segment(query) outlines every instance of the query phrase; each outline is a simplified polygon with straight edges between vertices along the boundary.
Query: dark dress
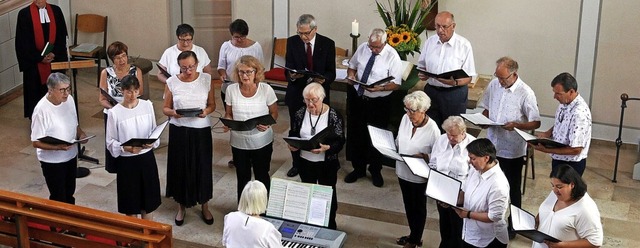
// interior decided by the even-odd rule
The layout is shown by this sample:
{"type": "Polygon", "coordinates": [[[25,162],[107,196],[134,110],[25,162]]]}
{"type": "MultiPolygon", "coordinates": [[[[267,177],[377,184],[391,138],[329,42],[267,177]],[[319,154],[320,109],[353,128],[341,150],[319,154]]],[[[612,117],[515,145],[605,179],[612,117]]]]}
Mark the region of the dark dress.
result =
{"type": "MultiPolygon", "coordinates": [[[[43,60],[44,56],[40,56],[42,50],[37,49],[32,19],[30,10],[31,4],[25,8],[21,9],[18,14],[16,28],[15,48],[19,69],[23,74],[24,113],[24,117],[31,118],[35,106],[42,97],[46,94],[47,90],[46,84],[42,84],[42,81],[39,74],[37,64],[43,60]]],[[[48,3],[47,8],[51,8],[54,16],[49,18],[55,18],[56,28],[56,33],[53,51],[55,55],[54,62],[67,61],[66,42],[67,33],[66,24],[62,11],[58,6],[49,4],[48,3]]],[[[42,24],[44,43],[48,41],[50,27],[50,23],[42,24]]]]}

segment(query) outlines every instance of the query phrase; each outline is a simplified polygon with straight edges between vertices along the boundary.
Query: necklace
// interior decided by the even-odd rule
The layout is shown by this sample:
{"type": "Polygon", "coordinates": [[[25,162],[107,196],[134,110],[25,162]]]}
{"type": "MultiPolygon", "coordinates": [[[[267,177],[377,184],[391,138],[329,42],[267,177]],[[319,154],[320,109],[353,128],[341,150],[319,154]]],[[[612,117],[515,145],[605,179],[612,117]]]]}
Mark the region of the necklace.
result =
{"type": "Polygon", "coordinates": [[[312,136],[316,134],[316,127],[319,121],[320,117],[322,114],[324,106],[324,103],[321,108],[319,115],[318,113],[318,117],[315,122],[315,123],[316,124],[312,123],[312,119],[311,112],[309,112],[309,120],[311,127],[311,134],[312,136]]]}

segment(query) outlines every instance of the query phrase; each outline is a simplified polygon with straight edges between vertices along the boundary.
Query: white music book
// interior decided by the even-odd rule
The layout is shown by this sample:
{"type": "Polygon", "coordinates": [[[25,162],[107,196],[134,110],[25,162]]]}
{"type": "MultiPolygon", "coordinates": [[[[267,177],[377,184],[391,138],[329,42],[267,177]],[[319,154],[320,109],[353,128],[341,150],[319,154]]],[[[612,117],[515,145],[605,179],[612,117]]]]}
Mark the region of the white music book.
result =
{"type": "Polygon", "coordinates": [[[395,140],[391,131],[386,130],[369,125],[367,126],[370,136],[371,142],[375,149],[385,156],[394,159],[398,161],[404,161],[401,155],[397,152],[397,148],[395,144],[395,140]]]}
{"type": "Polygon", "coordinates": [[[439,201],[447,204],[455,208],[462,209],[459,207],[457,207],[458,197],[461,187],[461,181],[448,176],[443,173],[436,170],[430,170],[429,179],[427,183],[426,194],[427,196],[439,201]]]}
{"type": "Polygon", "coordinates": [[[495,122],[485,116],[482,113],[478,112],[480,113],[468,114],[461,114],[461,118],[462,117],[475,125],[481,126],[479,125],[494,126],[501,126],[505,123],[501,123],[495,122]]]}
{"type": "Polygon", "coordinates": [[[414,175],[425,178],[429,178],[429,175],[431,170],[427,163],[423,158],[407,157],[403,156],[404,161],[414,175]]]}
{"type": "Polygon", "coordinates": [[[326,227],[329,223],[329,217],[331,206],[331,202],[333,194],[333,189],[329,186],[292,181],[278,178],[272,178],[269,195],[267,210],[267,216],[279,218],[326,227]]]}

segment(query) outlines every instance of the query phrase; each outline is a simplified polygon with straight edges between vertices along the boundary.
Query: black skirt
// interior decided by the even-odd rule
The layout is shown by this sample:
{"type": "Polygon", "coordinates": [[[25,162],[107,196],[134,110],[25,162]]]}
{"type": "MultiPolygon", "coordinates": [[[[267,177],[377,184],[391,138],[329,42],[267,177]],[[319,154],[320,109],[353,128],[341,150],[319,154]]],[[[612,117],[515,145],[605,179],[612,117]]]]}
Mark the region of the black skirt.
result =
{"type": "Polygon", "coordinates": [[[143,211],[149,213],[154,211],[161,205],[160,186],[157,165],[153,150],[146,153],[129,157],[120,156],[114,159],[117,166],[117,190],[118,212],[125,214],[139,214],[143,211]]]}
{"type": "Polygon", "coordinates": [[[173,197],[175,201],[187,207],[191,207],[197,204],[201,204],[210,200],[213,194],[212,147],[211,129],[209,127],[201,128],[197,128],[181,127],[170,124],[167,163],[167,174],[166,197],[173,197]]]}

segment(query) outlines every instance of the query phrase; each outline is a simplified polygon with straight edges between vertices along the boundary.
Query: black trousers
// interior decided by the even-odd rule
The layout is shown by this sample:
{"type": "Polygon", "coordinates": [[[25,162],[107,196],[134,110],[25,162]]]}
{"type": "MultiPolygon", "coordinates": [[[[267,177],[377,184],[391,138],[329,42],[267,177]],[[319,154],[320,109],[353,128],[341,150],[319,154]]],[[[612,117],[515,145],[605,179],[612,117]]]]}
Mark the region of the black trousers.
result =
{"type": "MultiPolygon", "coordinates": [[[[505,175],[509,183],[510,189],[509,195],[511,204],[521,208],[521,202],[522,196],[521,192],[522,176],[522,171],[525,160],[525,156],[522,157],[510,159],[508,158],[497,157],[501,169],[505,175]]],[[[509,228],[511,231],[512,227],[512,220],[511,216],[508,217],[509,228]]]]}
{"type": "Polygon", "coordinates": [[[437,206],[439,217],[440,232],[441,242],[439,246],[441,248],[458,248],[463,247],[462,233],[463,219],[459,217],[455,211],[451,207],[445,208],[437,204],[437,206]]]}
{"type": "MultiPolygon", "coordinates": [[[[106,146],[106,141],[105,143],[105,170],[110,173],[116,173],[117,171],[116,165],[115,163],[115,159],[112,155],[108,150],[106,146]]],[[[105,112],[104,117],[105,133],[106,135],[106,129],[108,116],[105,112]]]]}
{"type": "Polygon", "coordinates": [[[43,173],[50,195],[49,199],[52,200],[63,202],[71,204],[75,204],[74,191],[75,193],[76,183],[77,157],[75,157],[68,161],[60,163],[49,163],[40,161],[43,173]]]}
{"type": "Polygon", "coordinates": [[[427,111],[427,115],[436,122],[442,133],[445,133],[442,129],[442,123],[450,116],[458,116],[461,114],[466,112],[466,108],[468,95],[468,86],[460,86],[448,88],[437,87],[426,84],[424,90],[431,100],[431,106],[427,111]]]}
{"type": "MultiPolygon", "coordinates": [[[[504,244],[500,242],[497,238],[493,238],[495,239],[485,248],[506,248],[507,246],[507,244],[504,244]]],[[[477,248],[477,247],[472,245],[465,242],[464,243],[464,248],[477,248]]]]}
{"type": "Polygon", "coordinates": [[[333,191],[328,227],[335,230],[337,229],[336,218],[336,214],[338,206],[336,185],[337,181],[337,172],[340,167],[339,161],[335,160],[318,162],[311,162],[301,157],[300,163],[298,168],[300,177],[302,182],[318,184],[332,187],[333,191]]]}
{"type": "Polygon", "coordinates": [[[370,136],[367,125],[371,125],[380,128],[387,129],[388,127],[391,109],[390,96],[371,98],[358,96],[357,93],[353,87],[349,87],[347,94],[348,98],[347,131],[347,138],[346,145],[347,159],[351,161],[355,172],[363,176],[366,174],[366,165],[370,164],[369,171],[378,172],[382,169],[382,160],[383,156],[372,146],[370,136]]]}
{"type": "Polygon", "coordinates": [[[558,166],[562,164],[566,164],[570,166],[575,170],[582,176],[586,168],[586,158],[576,162],[574,161],[567,161],[552,159],[552,171],[558,166]]]}
{"type": "Polygon", "coordinates": [[[410,229],[409,242],[413,244],[417,244],[421,241],[426,221],[427,213],[427,200],[425,194],[427,183],[414,183],[398,178],[406,214],[410,229]]]}
{"type": "Polygon", "coordinates": [[[268,191],[270,187],[270,174],[269,176],[270,165],[273,149],[273,143],[269,143],[269,144],[261,148],[253,150],[245,150],[232,147],[232,155],[236,169],[237,181],[237,200],[239,201],[244,186],[252,179],[252,170],[255,178],[255,179],[263,183],[268,191]]]}

